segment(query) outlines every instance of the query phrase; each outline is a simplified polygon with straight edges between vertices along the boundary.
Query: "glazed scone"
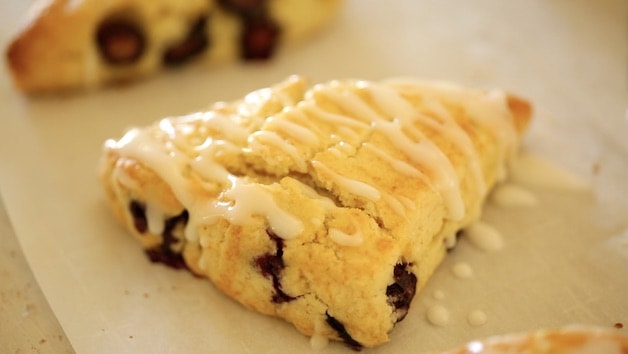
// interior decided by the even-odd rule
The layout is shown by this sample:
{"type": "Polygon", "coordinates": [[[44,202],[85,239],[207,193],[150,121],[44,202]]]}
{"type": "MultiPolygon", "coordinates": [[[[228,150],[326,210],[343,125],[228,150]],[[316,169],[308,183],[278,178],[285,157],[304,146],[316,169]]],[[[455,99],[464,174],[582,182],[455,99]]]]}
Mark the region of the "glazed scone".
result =
{"type": "Polygon", "coordinates": [[[500,91],[481,91],[462,88],[451,84],[404,79],[373,82],[358,80],[334,81],[309,87],[303,78],[296,75],[272,87],[255,91],[236,102],[216,104],[208,111],[164,119],[150,126],[131,129],[120,139],[105,142],[101,176],[109,203],[119,219],[143,245],[152,260],[186,268],[211,280],[221,290],[250,309],[289,320],[301,332],[316,339],[340,340],[355,348],[376,346],[387,341],[390,330],[406,315],[415,293],[424,286],[445,254],[457,232],[478,218],[488,191],[505,173],[506,162],[516,153],[521,135],[530,120],[531,108],[527,102],[500,91]]]}
{"type": "Polygon", "coordinates": [[[212,63],[240,58],[244,60],[268,59],[283,44],[298,41],[325,26],[339,10],[342,0],[261,0],[251,1],[229,0],[113,0],[109,1],[89,0],[39,0],[32,7],[23,27],[17,31],[6,51],[7,63],[17,89],[29,93],[55,92],[95,87],[113,83],[133,81],[152,74],[164,68],[176,66],[195,60],[212,63]]]}
{"type": "Polygon", "coordinates": [[[572,326],[559,329],[545,329],[528,332],[494,336],[480,340],[472,341],[459,348],[438,352],[438,354],[628,354],[628,335],[617,330],[606,329],[598,327],[572,326]]]}

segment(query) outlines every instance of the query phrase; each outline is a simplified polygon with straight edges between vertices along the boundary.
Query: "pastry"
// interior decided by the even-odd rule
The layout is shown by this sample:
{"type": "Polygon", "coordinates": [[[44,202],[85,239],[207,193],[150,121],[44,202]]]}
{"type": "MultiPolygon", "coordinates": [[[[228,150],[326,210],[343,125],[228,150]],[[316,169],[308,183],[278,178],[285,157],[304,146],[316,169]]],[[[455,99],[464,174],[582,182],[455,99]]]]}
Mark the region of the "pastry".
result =
{"type": "Polygon", "coordinates": [[[196,60],[215,62],[238,59],[249,60],[261,60],[270,58],[280,45],[301,40],[322,27],[337,13],[342,0],[178,0],[115,0],[109,1],[87,0],[39,0],[31,9],[24,25],[16,34],[6,51],[8,65],[17,88],[28,93],[55,92],[66,90],[95,87],[113,83],[132,81],[152,74],[163,68],[178,66],[196,60]]]}
{"type": "Polygon", "coordinates": [[[128,130],[120,139],[105,142],[101,174],[108,201],[115,214],[143,246],[150,258],[209,278],[220,290],[252,310],[286,319],[301,332],[316,339],[340,340],[355,348],[375,346],[386,342],[393,327],[406,316],[413,297],[426,283],[460,230],[478,218],[489,189],[504,176],[506,163],[516,152],[520,137],[530,120],[531,108],[526,101],[500,91],[478,91],[445,83],[403,79],[379,81],[337,80],[309,87],[305,79],[296,75],[269,88],[260,89],[235,102],[215,104],[207,111],[163,119],[152,125],[128,130]]]}
{"type": "Polygon", "coordinates": [[[616,330],[612,330],[595,327],[584,327],[576,326],[559,329],[547,329],[521,333],[494,336],[481,340],[471,341],[462,347],[441,352],[438,354],[569,354],[573,353],[584,354],[628,354],[628,336],[616,330]]]}

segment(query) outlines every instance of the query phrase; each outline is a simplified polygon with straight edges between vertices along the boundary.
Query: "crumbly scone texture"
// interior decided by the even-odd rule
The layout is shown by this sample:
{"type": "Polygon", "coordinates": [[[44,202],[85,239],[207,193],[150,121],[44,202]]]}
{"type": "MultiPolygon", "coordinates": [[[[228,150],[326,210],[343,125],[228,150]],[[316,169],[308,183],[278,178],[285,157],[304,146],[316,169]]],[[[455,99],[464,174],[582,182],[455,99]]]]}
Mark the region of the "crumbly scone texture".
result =
{"type": "Polygon", "coordinates": [[[272,87],[255,91],[237,102],[215,104],[209,111],[164,119],[150,126],[129,130],[122,139],[106,141],[101,176],[109,203],[119,219],[141,243],[153,260],[187,268],[209,279],[221,290],[250,309],[286,319],[304,334],[343,341],[353,348],[370,347],[384,343],[396,323],[404,318],[415,294],[425,285],[447,251],[447,245],[458,231],[477,219],[488,191],[503,176],[506,163],[516,152],[520,137],[530,120],[531,108],[528,102],[499,91],[476,91],[448,84],[404,79],[373,82],[358,80],[340,80],[309,87],[305,79],[296,75],[272,87]]]}
{"type": "Polygon", "coordinates": [[[269,58],[284,44],[298,42],[325,26],[339,10],[342,0],[271,0],[253,1],[221,0],[113,0],[109,1],[91,0],[72,1],[66,0],[38,0],[29,11],[22,27],[18,29],[6,50],[6,60],[16,88],[27,93],[46,93],[76,90],[132,81],[149,76],[161,70],[193,61],[213,63],[239,59],[260,60],[269,58]]]}

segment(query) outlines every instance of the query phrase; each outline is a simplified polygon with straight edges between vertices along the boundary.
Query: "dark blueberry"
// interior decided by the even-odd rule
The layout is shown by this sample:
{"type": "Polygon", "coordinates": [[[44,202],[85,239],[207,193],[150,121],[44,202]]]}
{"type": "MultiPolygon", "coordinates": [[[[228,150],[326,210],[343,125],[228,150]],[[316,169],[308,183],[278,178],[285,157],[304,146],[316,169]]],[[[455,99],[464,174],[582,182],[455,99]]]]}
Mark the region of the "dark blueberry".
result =
{"type": "Polygon", "coordinates": [[[388,303],[392,306],[396,319],[395,323],[403,320],[407,314],[411,303],[415,295],[416,291],[417,277],[412,273],[407,270],[407,265],[402,263],[395,265],[393,273],[394,283],[388,286],[386,290],[386,294],[388,298],[388,303]]]}
{"type": "Polygon", "coordinates": [[[268,236],[273,240],[276,246],[276,250],[274,254],[270,253],[265,254],[256,258],[255,263],[265,277],[271,277],[272,282],[275,293],[272,298],[272,301],[276,303],[282,303],[294,300],[295,298],[285,293],[282,289],[280,279],[281,273],[285,267],[283,259],[283,246],[284,248],[283,240],[270,231],[267,231],[268,236]]]}
{"type": "Polygon", "coordinates": [[[347,331],[344,325],[339,321],[335,318],[330,315],[326,311],[326,320],[327,324],[337,332],[338,336],[342,339],[344,343],[352,349],[358,351],[362,349],[363,345],[351,337],[351,336],[347,331]]]}
{"type": "Polygon", "coordinates": [[[186,209],[182,213],[166,220],[162,237],[163,237],[162,242],[158,247],[146,250],[146,253],[152,262],[161,263],[176,269],[184,269],[188,268],[181,253],[174,251],[172,246],[178,242],[182,242],[184,240],[179,240],[173,231],[180,225],[185,226],[190,218],[186,209]]]}
{"type": "Polygon", "coordinates": [[[144,250],[145,252],[151,262],[156,263],[160,263],[172,268],[177,269],[187,269],[187,266],[181,255],[173,252],[166,252],[160,247],[157,248],[144,250]]]}
{"type": "Polygon", "coordinates": [[[145,209],[146,209],[145,205],[133,199],[129,205],[129,210],[132,216],[135,229],[140,233],[145,233],[148,228],[148,224],[145,209]]]}
{"type": "Polygon", "coordinates": [[[264,11],[266,0],[220,0],[219,3],[222,7],[228,10],[239,14],[242,16],[251,16],[252,13],[258,13],[264,11]]]}
{"type": "Polygon", "coordinates": [[[98,27],[96,35],[96,39],[100,53],[106,62],[113,65],[119,65],[132,64],[139,60],[144,52],[146,45],[146,40],[144,35],[139,27],[135,22],[128,19],[118,18],[113,17],[104,21],[98,27]]]}
{"type": "Polygon", "coordinates": [[[240,54],[242,59],[247,60],[264,60],[268,59],[273,55],[278,44],[280,33],[280,29],[278,25],[271,17],[267,8],[267,0],[219,0],[219,5],[225,9],[234,13],[238,16],[242,25],[242,30],[240,36],[240,54]]]}
{"type": "Polygon", "coordinates": [[[280,32],[278,26],[272,22],[267,20],[255,20],[251,21],[245,22],[241,40],[242,57],[246,60],[261,60],[270,58],[273,55],[279,39],[280,32]]]}
{"type": "Polygon", "coordinates": [[[184,63],[205,51],[209,45],[209,40],[206,29],[207,27],[207,17],[204,16],[193,23],[186,37],[181,41],[167,48],[163,56],[163,60],[164,64],[171,66],[179,65],[184,63]]]}

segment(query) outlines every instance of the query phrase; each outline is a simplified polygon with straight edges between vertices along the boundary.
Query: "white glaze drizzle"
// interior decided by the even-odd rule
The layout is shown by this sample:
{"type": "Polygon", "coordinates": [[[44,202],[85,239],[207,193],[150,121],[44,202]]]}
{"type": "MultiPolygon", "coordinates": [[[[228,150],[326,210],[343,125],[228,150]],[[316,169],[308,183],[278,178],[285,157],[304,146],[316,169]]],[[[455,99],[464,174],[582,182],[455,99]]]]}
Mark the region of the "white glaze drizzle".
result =
{"type": "Polygon", "coordinates": [[[348,234],[340,230],[334,228],[330,228],[328,232],[329,236],[332,240],[340,245],[344,246],[355,247],[360,245],[363,243],[363,239],[362,235],[358,230],[352,234],[348,234]]]}
{"type": "Polygon", "coordinates": [[[207,180],[220,183],[228,179],[229,173],[225,167],[213,159],[213,153],[217,150],[216,147],[222,143],[218,141],[209,144],[208,148],[203,151],[190,162],[191,167],[202,177],[207,180]]]}
{"type": "Polygon", "coordinates": [[[538,199],[535,194],[524,188],[511,183],[504,183],[497,186],[491,193],[491,201],[500,206],[504,206],[508,207],[513,206],[534,206],[538,204],[538,199]]]}
{"type": "Polygon", "coordinates": [[[397,199],[398,200],[404,205],[407,210],[415,210],[417,207],[416,202],[411,199],[404,196],[398,196],[397,199]]]}
{"type": "Polygon", "coordinates": [[[432,305],[427,308],[426,315],[429,322],[434,325],[439,326],[446,326],[449,322],[449,316],[450,318],[449,310],[445,307],[441,305],[435,304],[437,305],[432,305]]]}
{"type": "Polygon", "coordinates": [[[297,141],[310,146],[319,144],[319,138],[315,133],[308,129],[298,124],[289,121],[285,119],[277,119],[274,117],[269,117],[266,122],[266,128],[270,129],[274,129],[282,132],[288,135],[297,141]]]}
{"type": "Polygon", "coordinates": [[[141,185],[134,179],[123,169],[116,169],[113,171],[112,180],[116,181],[127,188],[132,190],[135,189],[140,189],[141,185]]]}
{"type": "Polygon", "coordinates": [[[356,118],[369,122],[373,129],[383,133],[393,145],[401,150],[411,160],[429,170],[433,176],[433,182],[443,197],[448,209],[448,218],[459,221],[464,215],[464,206],[458,183],[458,179],[454,169],[446,155],[431,141],[425,137],[418,129],[410,129],[413,118],[417,116],[417,111],[396,92],[374,83],[368,83],[363,81],[357,83],[357,87],[368,87],[371,91],[371,95],[380,106],[385,108],[390,113],[388,117],[380,114],[355,93],[345,90],[340,93],[334,90],[323,91],[319,92],[356,118]],[[420,138],[420,142],[415,142],[404,132],[404,128],[411,131],[420,138]]]}
{"type": "Polygon", "coordinates": [[[314,334],[310,338],[310,345],[313,350],[318,351],[325,349],[329,343],[329,340],[327,336],[321,332],[321,327],[325,328],[326,325],[319,321],[314,323],[314,334]]]}
{"type": "MultiPolygon", "coordinates": [[[[405,80],[400,86],[362,82],[345,85],[338,83],[317,86],[307,93],[304,100],[295,105],[292,98],[263,90],[247,96],[239,114],[255,115],[264,100],[273,100],[284,107],[280,114],[266,119],[263,128],[243,121],[243,117],[224,114],[217,111],[161,120],[157,125],[144,129],[132,129],[118,141],[108,140],[105,145],[106,149],[117,150],[120,154],[137,160],[157,173],[172,189],[176,198],[191,212],[185,237],[196,239],[195,231],[199,223],[214,222],[219,216],[235,224],[243,224],[255,215],[264,216],[273,232],[284,238],[296,237],[304,228],[299,219],[279,206],[270,191],[262,185],[253,181],[248,182],[231,174],[215,157],[227,153],[239,154],[252,144],[271,145],[286,153],[296,164],[298,171],[305,172],[308,161],[282,136],[287,135],[290,139],[316,145],[325,138],[329,151],[340,156],[355,153],[357,144],[373,153],[386,162],[397,172],[416,178],[421,178],[441,194],[447,209],[447,218],[459,221],[465,214],[457,174],[447,156],[417,128],[415,122],[420,122],[433,128],[469,158],[474,177],[480,186],[484,179],[479,173],[477,155],[468,137],[443,107],[433,102],[427,109],[439,117],[436,121],[421,114],[398,91],[398,87],[409,86],[426,91],[436,102],[440,99],[452,99],[449,90],[458,93],[456,99],[462,103],[476,121],[487,126],[506,139],[503,151],[507,150],[517,141],[511,121],[487,109],[488,105],[506,108],[504,96],[497,93],[479,97],[481,102],[477,104],[456,89],[431,89],[405,80]],[[211,197],[199,195],[189,178],[191,172],[207,181],[230,187],[219,196],[211,197]],[[376,133],[382,134],[407,160],[401,159],[363,140],[376,133]],[[316,100],[322,98],[333,102],[341,111],[330,112],[318,106],[316,100]],[[367,89],[371,103],[356,93],[356,89],[367,89]],[[318,126],[319,122],[333,128],[333,134],[325,136],[326,130],[318,126]]],[[[308,160],[312,167],[326,175],[339,187],[357,196],[376,202],[383,198],[395,212],[402,214],[402,209],[415,208],[415,203],[406,197],[395,198],[377,186],[343,176],[316,160],[308,160]]],[[[159,230],[156,221],[151,229],[159,230]]]]}
{"type": "Polygon", "coordinates": [[[335,204],[331,199],[320,194],[313,188],[311,186],[307,185],[302,182],[298,180],[294,180],[302,193],[307,197],[312,200],[316,201],[324,210],[328,211],[332,211],[337,208],[338,208],[335,204]]]}
{"type": "Polygon", "coordinates": [[[436,300],[441,300],[445,298],[445,293],[441,290],[434,290],[432,294],[432,297],[436,300]]]}
{"type": "Polygon", "coordinates": [[[220,201],[216,206],[217,211],[233,224],[241,225],[247,222],[252,215],[265,215],[271,229],[277,236],[286,239],[295,237],[303,231],[303,223],[297,218],[277,205],[270,191],[264,189],[264,186],[257,183],[248,183],[241,178],[230,176],[231,187],[223,193],[224,198],[233,202],[220,201]]]}
{"type": "MultiPolygon", "coordinates": [[[[415,79],[395,78],[384,81],[395,89],[421,92],[424,98],[424,102],[438,102],[438,106],[443,103],[461,106],[474,122],[490,129],[502,144],[499,149],[499,161],[508,161],[514,158],[519,139],[515,127],[514,120],[509,108],[506,93],[496,90],[480,92],[482,91],[469,92],[458,86],[448,82],[427,82],[415,79]]],[[[506,176],[503,169],[499,174],[502,179],[506,176]]]]}
{"type": "Polygon", "coordinates": [[[253,133],[249,139],[249,148],[258,149],[262,148],[266,145],[271,145],[280,149],[284,152],[295,162],[297,171],[302,172],[307,172],[307,163],[300,157],[296,147],[286,140],[281,137],[276,133],[271,131],[258,131],[253,133]]]}
{"type": "Polygon", "coordinates": [[[393,210],[397,215],[406,216],[406,208],[401,199],[396,197],[391,194],[387,193],[383,194],[383,199],[393,210]]]}
{"type": "Polygon", "coordinates": [[[445,121],[440,125],[437,128],[440,133],[449,135],[449,141],[453,143],[462,152],[469,163],[476,185],[481,195],[484,195],[487,191],[487,189],[484,176],[481,168],[479,156],[471,139],[467,133],[460,127],[448,111],[437,101],[432,99],[424,102],[432,114],[435,114],[445,121]]]}
{"type": "Polygon", "coordinates": [[[451,233],[447,235],[445,235],[444,240],[444,244],[447,249],[453,249],[457,244],[457,236],[455,233],[451,233]]]}
{"type": "MultiPolygon", "coordinates": [[[[366,124],[370,124],[386,119],[382,115],[377,112],[356,94],[348,90],[343,90],[341,93],[336,90],[323,90],[325,91],[320,91],[324,96],[334,102],[346,112],[348,112],[347,116],[366,124]]],[[[376,85],[374,82],[372,85],[376,85]]]]}
{"type": "Polygon", "coordinates": [[[282,90],[273,90],[270,88],[264,88],[252,92],[246,95],[238,107],[238,114],[242,116],[257,116],[263,113],[269,113],[262,110],[267,103],[275,104],[274,110],[280,110],[284,107],[290,106],[295,103],[292,97],[282,90]]]}
{"type": "Polygon", "coordinates": [[[497,229],[496,229],[491,225],[483,221],[478,220],[467,227],[464,231],[465,235],[471,243],[472,245],[481,250],[486,251],[497,251],[503,249],[503,238],[497,229]]]}
{"type": "Polygon", "coordinates": [[[146,207],[146,211],[145,213],[147,221],[148,231],[155,235],[160,235],[163,233],[165,225],[164,224],[165,215],[158,207],[153,204],[149,203],[146,207]]]}
{"type": "Polygon", "coordinates": [[[368,129],[369,123],[360,122],[356,120],[351,117],[335,113],[328,112],[317,106],[312,102],[310,102],[301,106],[304,112],[309,115],[328,123],[342,127],[353,129],[359,128],[364,129],[368,129]]]}
{"type": "Polygon", "coordinates": [[[427,116],[419,111],[407,100],[391,87],[383,85],[369,85],[367,89],[371,92],[371,97],[381,109],[394,117],[410,123],[417,121],[430,127],[438,131],[439,134],[446,136],[448,141],[456,146],[465,156],[469,162],[474,179],[481,195],[484,195],[486,189],[478,155],[476,150],[469,136],[457,123],[450,114],[437,100],[431,99],[427,99],[423,100],[422,105],[433,114],[437,115],[441,122],[427,116]]]}
{"type": "Polygon", "coordinates": [[[311,162],[314,169],[321,171],[328,176],[341,188],[346,190],[350,193],[355,195],[360,196],[372,201],[376,201],[380,199],[381,193],[378,189],[366,183],[353,179],[345,177],[337,173],[319,161],[315,160],[311,162]]]}
{"type": "Polygon", "coordinates": [[[443,198],[448,210],[448,218],[455,220],[460,220],[464,215],[464,207],[456,173],[446,155],[433,143],[429,140],[423,139],[419,142],[415,142],[402,131],[402,127],[398,121],[388,122],[379,121],[373,123],[373,128],[386,136],[392,144],[403,152],[407,158],[429,170],[431,175],[432,182],[443,198]]]}
{"type": "Polygon", "coordinates": [[[487,316],[485,312],[481,310],[476,309],[469,312],[467,316],[467,320],[470,325],[475,326],[479,326],[484,325],[487,321],[487,316]]]}
{"type": "Polygon", "coordinates": [[[522,182],[526,184],[549,188],[554,188],[562,190],[582,190],[589,187],[586,181],[575,175],[555,165],[539,156],[529,153],[521,153],[518,158],[513,160],[510,166],[513,180],[522,182]]]}
{"type": "Polygon", "coordinates": [[[315,333],[315,334],[310,337],[310,345],[312,349],[316,351],[320,351],[324,349],[328,346],[329,342],[329,339],[325,336],[324,335],[315,333]]]}
{"type": "Polygon", "coordinates": [[[426,176],[420,171],[408,163],[399,159],[393,157],[381,149],[375,146],[371,143],[367,143],[363,144],[362,147],[372,152],[379,157],[386,161],[392,167],[397,171],[410,177],[423,179],[424,181],[428,181],[426,176]]]}
{"type": "Polygon", "coordinates": [[[108,140],[105,144],[105,148],[113,150],[123,150],[124,156],[129,157],[138,161],[152,169],[172,188],[175,195],[180,202],[185,205],[192,205],[193,198],[184,186],[185,182],[181,177],[181,172],[184,168],[185,158],[179,153],[173,151],[169,151],[156,139],[151,136],[148,131],[135,128],[130,130],[118,141],[108,140]]]}
{"type": "Polygon", "coordinates": [[[452,271],[455,276],[462,279],[467,279],[472,277],[473,275],[473,270],[469,264],[465,262],[459,262],[455,263],[452,267],[452,271]]]}

